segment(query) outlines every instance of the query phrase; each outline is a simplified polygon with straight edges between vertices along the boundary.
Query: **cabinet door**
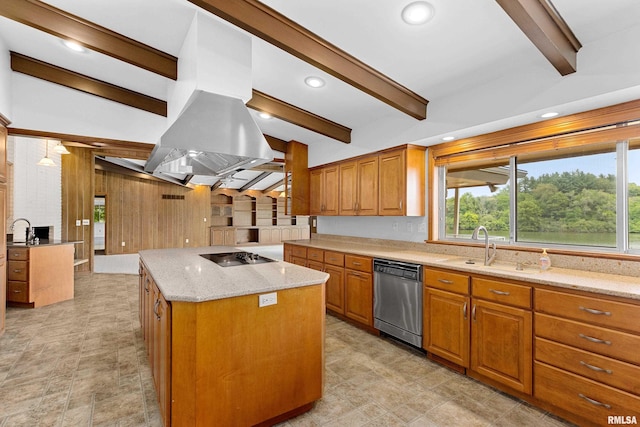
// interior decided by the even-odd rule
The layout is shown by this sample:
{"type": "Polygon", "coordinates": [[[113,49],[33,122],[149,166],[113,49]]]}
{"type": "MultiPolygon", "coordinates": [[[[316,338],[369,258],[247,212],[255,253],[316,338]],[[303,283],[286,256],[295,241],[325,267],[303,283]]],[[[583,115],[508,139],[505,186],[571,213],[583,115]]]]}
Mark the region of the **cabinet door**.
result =
{"type": "Polygon", "coordinates": [[[506,385],[520,392],[531,394],[532,390],[532,313],[526,310],[474,299],[472,312],[471,369],[486,377],[506,385]]]}
{"type": "Polygon", "coordinates": [[[470,338],[469,334],[470,328],[469,314],[470,306],[470,298],[467,296],[425,287],[423,302],[423,334],[423,349],[463,367],[469,368],[469,344],[470,338]]]}
{"type": "Polygon", "coordinates": [[[324,271],[330,275],[330,276],[325,286],[326,292],[326,308],[341,314],[345,314],[345,303],[344,305],[345,295],[344,270],[345,269],[325,264],[324,271]]]}
{"type": "Polygon", "coordinates": [[[225,229],[224,232],[224,245],[236,245],[236,232],[235,228],[230,228],[232,229],[225,229]]]}
{"type": "Polygon", "coordinates": [[[378,214],[378,156],[364,159],[358,161],[357,174],[357,194],[356,215],[373,216],[378,214]]]}
{"type": "Polygon", "coordinates": [[[405,199],[406,195],[405,162],[405,150],[399,151],[379,155],[379,172],[380,176],[379,189],[379,214],[385,216],[401,216],[405,214],[406,210],[406,203],[405,199]]]}
{"type": "Polygon", "coordinates": [[[345,270],[345,316],[369,326],[373,326],[373,291],[372,274],[350,270],[345,270]]]}
{"type": "Polygon", "coordinates": [[[337,165],[332,167],[323,168],[324,174],[323,200],[324,206],[323,215],[338,215],[339,211],[339,169],[337,165]]]}
{"type": "Polygon", "coordinates": [[[281,241],[281,232],[280,228],[275,228],[270,230],[271,238],[271,243],[280,243],[281,241]]]}
{"type": "Polygon", "coordinates": [[[324,185],[324,169],[316,169],[311,171],[310,172],[310,215],[323,215],[324,185]]]}
{"type": "Polygon", "coordinates": [[[305,267],[307,266],[307,262],[306,258],[302,258],[294,256],[292,256],[290,262],[296,265],[304,266],[305,267]]]}
{"type": "Polygon", "coordinates": [[[157,290],[156,324],[154,328],[155,335],[154,340],[155,350],[154,380],[157,374],[156,388],[159,406],[162,416],[164,426],[170,426],[171,416],[170,417],[171,405],[171,305],[167,303],[162,294],[157,290]]]}
{"type": "Polygon", "coordinates": [[[342,163],[339,168],[340,189],[339,210],[339,215],[356,215],[356,208],[358,183],[357,178],[357,162],[353,161],[351,162],[342,163]]]}
{"type": "Polygon", "coordinates": [[[224,245],[224,230],[215,228],[211,228],[211,245],[214,246],[220,245],[224,245]]]}

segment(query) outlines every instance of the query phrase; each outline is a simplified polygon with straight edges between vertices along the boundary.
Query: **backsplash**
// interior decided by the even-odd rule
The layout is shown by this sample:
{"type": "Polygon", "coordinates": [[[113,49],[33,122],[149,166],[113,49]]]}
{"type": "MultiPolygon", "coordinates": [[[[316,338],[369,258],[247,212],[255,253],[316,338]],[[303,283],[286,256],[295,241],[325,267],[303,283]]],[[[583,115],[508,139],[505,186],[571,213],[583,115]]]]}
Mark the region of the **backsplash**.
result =
{"type": "MultiPolygon", "coordinates": [[[[426,253],[434,253],[452,256],[467,257],[481,260],[484,256],[484,247],[477,247],[401,241],[325,234],[312,234],[312,239],[329,240],[344,242],[349,242],[355,245],[374,245],[406,250],[424,251],[426,253]]],[[[555,254],[548,250],[551,261],[551,268],[561,268],[637,277],[640,277],[640,257],[636,260],[619,260],[603,258],[555,254]]],[[[516,263],[521,262],[537,266],[540,255],[542,251],[536,252],[523,251],[505,248],[498,248],[496,262],[516,263]]]]}

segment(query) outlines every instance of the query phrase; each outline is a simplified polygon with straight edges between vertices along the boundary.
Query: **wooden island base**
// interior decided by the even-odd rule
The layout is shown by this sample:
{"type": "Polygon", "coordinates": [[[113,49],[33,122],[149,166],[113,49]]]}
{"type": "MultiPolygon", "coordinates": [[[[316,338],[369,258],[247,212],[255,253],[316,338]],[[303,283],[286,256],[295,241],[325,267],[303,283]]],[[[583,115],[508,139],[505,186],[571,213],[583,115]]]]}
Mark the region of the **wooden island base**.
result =
{"type": "Polygon", "coordinates": [[[310,410],[323,394],[325,313],[324,308],[324,284],[277,290],[277,304],[259,307],[259,294],[254,294],[201,302],[166,301],[145,265],[141,262],[141,320],[150,355],[151,366],[165,426],[271,426],[310,410]]]}
{"type": "Polygon", "coordinates": [[[7,290],[7,305],[15,307],[34,308],[72,299],[74,298],[74,244],[42,244],[44,245],[20,246],[14,246],[8,245],[7,290]]]}

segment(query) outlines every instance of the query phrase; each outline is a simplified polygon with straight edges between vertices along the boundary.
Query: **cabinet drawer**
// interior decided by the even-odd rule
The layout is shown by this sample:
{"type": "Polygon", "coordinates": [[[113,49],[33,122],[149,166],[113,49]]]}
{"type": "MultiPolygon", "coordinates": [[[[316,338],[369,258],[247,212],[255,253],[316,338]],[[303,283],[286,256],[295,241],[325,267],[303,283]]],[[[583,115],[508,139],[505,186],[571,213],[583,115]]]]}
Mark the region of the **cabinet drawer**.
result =
{"type": "Polygon", "coordinates": [[[535,397],[575,414],[596,425],[607,425],[608,416],[617,415],[640,417],[640,398],[625,392],[541,363],[536,362],[534,366],[535,397]]]}
{"type": "Polygon", "coordinates": [[[540,289],[536,289],[535,296],[535,310],[543,312],[599,325],[618,328],[640,333],[640,322],[636,322],[640,317],[640,306],[596,298],[540,289]]]}
{"type": "Polygon", "coordinates": [[[467,295],[469,292],[469,276],[452,272],[428,269],[423,269],[424,284],[427,286],[443,290],[467,295]]]}
{"type": "Polygon", "coordinates": [[[292,245],[291,248],[291,255],[295,257],[303,258],[307,259],[307,248],[302,246],[292,245]]]}
{"type": "Polygon", "coordinates": [[[15,261],[11,260],[8,264],[8,280],[15,281],[28,281],[28,261],[15,261]]]}
{"type": "Polygon", "coordinates": [[[7,284],[7,301],[29,303],[28,287],[27,283],[23,282],[15,282],[9,281],[7,284]]]}
{"type": "Polygon", "coordinates": [[[322,249],[312,248],[307,248],[307,259],[310,260],[318,262],[323,262],[324,260],[324,252],[322,249]]]}
{"type": "Polygon", "coordinates": [[[538,313],[535,314],[535,335],[592,352],[640,365],[640,354],[638,350],[640,346],[640,336],[630,334],[574,321],[538,313]]]}
{"type": "Polygon", "coordinates": [[[500,281],[474,278],[472,280],[472,296],[475,297],[506,304],[524,308],[531,308],[531,296],[532,288],[528,286],[514,284],[500,281]]]}
{"type": "Polygon", "coordinates": [[[341,267],[344,266],[344,254],[338,252],[326,251],[324,255],[324,260],[325,264],[328,264],[341,267]]]}
{"type": "Polygon", "coordinates": [[[345,255],[345,267],[349,269],[365,272],[372,272],[372,258],[350,255],[345,255]]]}
{"type": "Polygon", "coordinates": [[[8,249],[8,259],[11,260],[17,260],[24,261],[29,259],[29,249],[27,248],[18,248],[12,247],[8,249]]]}
{"type": "Polygon", "coordinates": [[[582,350],[540,338],[535,339],[535,354],[536,360],[606,384],[635,394],[640,396],[640,382],[636,379],[640,378],[640,367],[582,350]]]}

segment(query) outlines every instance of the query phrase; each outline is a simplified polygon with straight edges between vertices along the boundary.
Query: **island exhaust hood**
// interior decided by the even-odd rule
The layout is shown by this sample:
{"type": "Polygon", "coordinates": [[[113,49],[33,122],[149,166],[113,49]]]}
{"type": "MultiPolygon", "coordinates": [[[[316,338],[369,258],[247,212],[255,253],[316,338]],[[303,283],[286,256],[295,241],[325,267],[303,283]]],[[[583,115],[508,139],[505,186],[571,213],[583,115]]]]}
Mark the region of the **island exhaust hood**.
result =
{"type": "Polygon", "coordinates": [[[184,111],[162,136],[160,141],[154,148],[145,166],[145,171],[198,175],[222,176],[238,169],[247,169],[271,161],[273,157],[272,150],[241,99],[221,95],[197,90],[193,94],[184,111]]]}
{"type": "Polygon", "coordinates": [[[273,154],[271,148],[245,105],[252,95],[251,40],[249,36],[197,12],[183,44],[178,61],[178,79],[173,85],[168,98],[168,121],[174,119],[153,150],[144,168],[146,172],[214,176],[223,177],[239,169],[248,169],[273,160],[273,154]]]}

